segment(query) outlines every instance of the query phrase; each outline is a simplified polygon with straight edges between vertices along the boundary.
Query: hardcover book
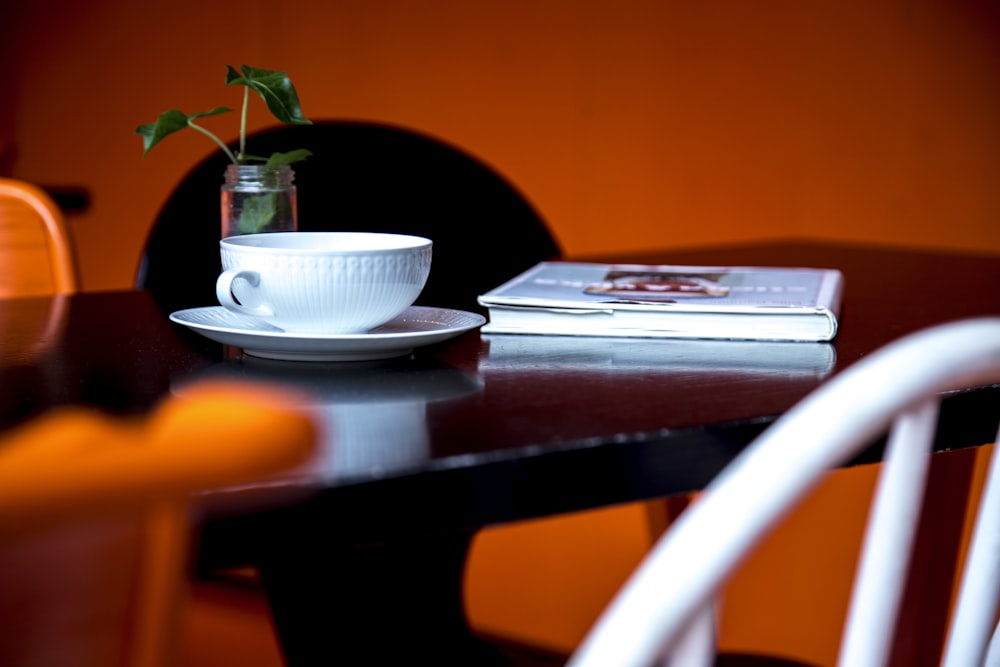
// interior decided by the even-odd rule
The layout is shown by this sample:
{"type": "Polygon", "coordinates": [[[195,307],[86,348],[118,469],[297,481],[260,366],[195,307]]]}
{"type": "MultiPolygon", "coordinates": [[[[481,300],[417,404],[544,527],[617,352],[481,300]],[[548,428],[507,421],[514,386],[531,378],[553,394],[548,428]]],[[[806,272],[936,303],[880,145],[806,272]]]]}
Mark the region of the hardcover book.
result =
{"type": "Polygon", "coordinates": [[[835,269],[756,267],[716,267],[610,264],[553,261],[541,263],[479,297],[479,303],[488,309],[489,322],[481,328],[483,333],[532,334],[795,341],[830,341],[836,334],[844,280],[841,272],[835,269]]]}

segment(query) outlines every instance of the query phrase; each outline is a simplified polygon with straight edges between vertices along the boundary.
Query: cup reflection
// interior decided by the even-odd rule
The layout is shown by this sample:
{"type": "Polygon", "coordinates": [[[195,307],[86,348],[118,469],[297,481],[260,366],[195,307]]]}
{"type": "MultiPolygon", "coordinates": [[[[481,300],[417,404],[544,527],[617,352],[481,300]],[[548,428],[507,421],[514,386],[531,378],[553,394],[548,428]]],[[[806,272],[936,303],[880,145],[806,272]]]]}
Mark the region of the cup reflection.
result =
{"type": "Polygon", "coordinates": [[[284,386],[302,393],[307,408],[314,413],[320,430],[321,445],[317,456],[303,466],[282,476],[306,477],[320,482],[324,479],[362,479],[383,476],[427,461],[430,455],[430,440],[426,417],[428,403],[462,397],[482,390],[482,381],[475,376],[433,359],[419,360],[410,359],[341,363],[277,361],[245,355],[215,364],[185,381],[201,380],[207,377],[250,380],[284,386]]]}

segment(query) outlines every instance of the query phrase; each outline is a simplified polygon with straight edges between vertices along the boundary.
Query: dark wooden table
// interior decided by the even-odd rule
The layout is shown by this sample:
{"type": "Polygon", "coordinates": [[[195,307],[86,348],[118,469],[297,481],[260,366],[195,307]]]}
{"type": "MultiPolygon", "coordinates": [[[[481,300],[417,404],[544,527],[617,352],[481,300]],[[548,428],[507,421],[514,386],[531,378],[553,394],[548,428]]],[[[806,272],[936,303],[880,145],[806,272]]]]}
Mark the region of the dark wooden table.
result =
{"type": "MultiPolygon", "coordinates": [[[[308,389],[331,435],[319,460],[294,475],[264,485],[216,491],[202,498],[200,570],[248,564],[260,566],[289,664],[375,664],[402,656],[424,655],[443,664],[487,662],[480,644],[468,634],[461,606],[461,576],[470,539],[483,526],[638,500],[673,496],[700,489],[760,431],[822,381],[889,341],[924,327],[966,317],[1000,314],[1000,257],[858,246],[789,242],[584,259],[683,264],[839,267],[847,277],[839,337],[830,345],[481,335],[475,331],[396,361],[341,364],[266,361],[245,356],[170,323],[144,292],[89,293],[58,300],[0,301],[0,423],[10,426],[63,403],[91,404],[116,413],[143,412],[168,391],[182,391],[186,382],[216,375],[284,382],[308,389]]],[[[989,420],[975,418],[1000,395],[999,388],[984,388],[952,397],[945,403],[938,446],[943,449],[980,445],[993,439],[989,420]]],[[[878,459],[878,443],[860,460],[878,459]]]]}

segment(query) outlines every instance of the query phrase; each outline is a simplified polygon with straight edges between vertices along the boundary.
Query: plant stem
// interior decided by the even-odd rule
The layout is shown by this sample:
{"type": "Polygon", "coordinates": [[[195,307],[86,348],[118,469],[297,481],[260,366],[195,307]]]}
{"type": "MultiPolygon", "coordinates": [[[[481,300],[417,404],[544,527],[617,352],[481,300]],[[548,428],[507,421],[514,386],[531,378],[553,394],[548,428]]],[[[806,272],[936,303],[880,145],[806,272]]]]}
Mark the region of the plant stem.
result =
{"type": "Polygon", "coordinates": [[[234,164],[239,164],[237,157],[232,152],[225,143],[221,141],[218,137],[211,132],[190,120],[187,121],[188,126],[200,132],[208,137],[221,147],[224,152],[234,164]]]}
{"type": "Polygon", "coordinates": [[[239,158],[241,159],[245,158],[246,129],[250,87],[248,86],[244,86],[244,92],[242,109],[241,113],[240,136],[240,143],[239,158]]]}

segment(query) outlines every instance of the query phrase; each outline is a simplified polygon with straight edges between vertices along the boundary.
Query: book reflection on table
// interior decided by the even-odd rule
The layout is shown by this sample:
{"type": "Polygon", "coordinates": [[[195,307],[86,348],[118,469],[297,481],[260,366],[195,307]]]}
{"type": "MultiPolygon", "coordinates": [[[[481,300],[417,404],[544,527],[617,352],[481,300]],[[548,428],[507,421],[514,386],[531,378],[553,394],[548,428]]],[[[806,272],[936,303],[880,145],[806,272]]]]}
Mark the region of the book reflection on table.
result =
{"type": "Polygon", "coordinates": [[[625,338],[617,337],[533,335],[483,335],[489,346],[489,353],[479,368],[522,367],[526,369],[539,368],[620,369],[634,371],[663,371],[674,370],[737,373],[782,373],[823,378],[832,371],[836,360],[835,348],[829,343],[692,339],[625,338]]]}

